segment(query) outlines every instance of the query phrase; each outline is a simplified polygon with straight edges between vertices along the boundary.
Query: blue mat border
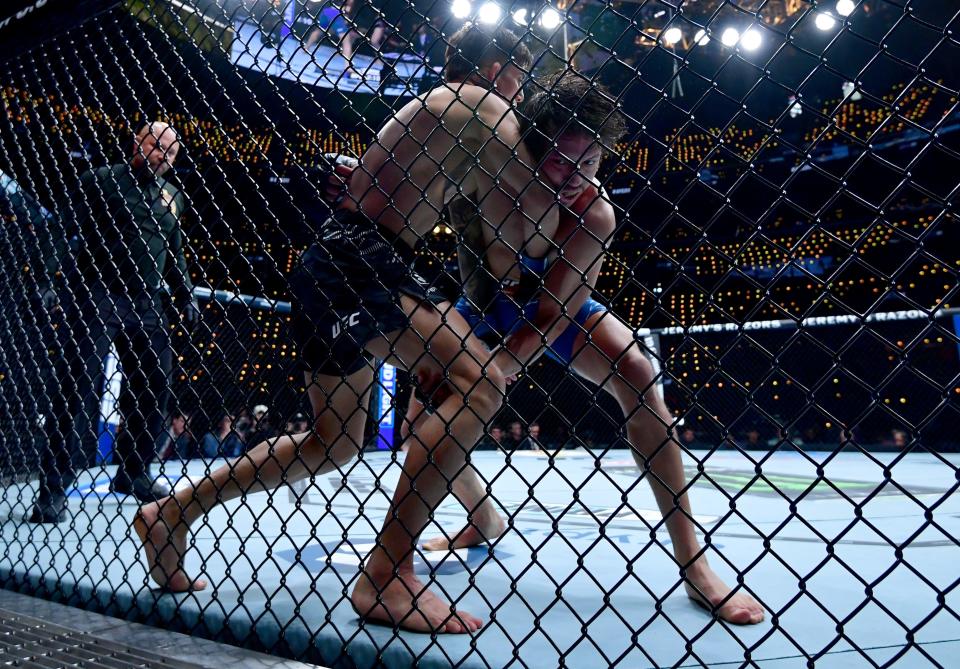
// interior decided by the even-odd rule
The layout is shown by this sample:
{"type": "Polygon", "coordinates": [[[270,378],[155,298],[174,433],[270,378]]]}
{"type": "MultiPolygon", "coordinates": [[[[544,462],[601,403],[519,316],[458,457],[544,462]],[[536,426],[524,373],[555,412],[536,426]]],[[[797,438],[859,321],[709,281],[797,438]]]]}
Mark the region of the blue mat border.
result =
{"type": "MultiPolygon", "coordinates": [[[[4,589],[132,622],[136,622],[294,660],[321,665],[330,669],[368,669],[410,667],[421,669],[446,669],[454,665],[459,669],[491,669],[492,665],[481,657],[461,659],[454,664],[440,648],[434,647],[419,655],[403,647],[402,636],[396,636],[385,649],[379,650],[372,640],[361,634],[344,645],[343,637],[333,631],[310,632],[301,621],[293,621],[282,631],[270,616],[264,616],[252,626],[238,615],[228,618],[214,609],[204,611],[191,607],[177,607],[178,596],[146,588],[138,592],[112,592],[102,588],[8,568],[0,568],[0,583],[4,589]]],[[[753,663],[809,659],[805,655],[798,654],[717,662],[705,665],[697,661],[675,665],[679,668],[707,666],[717,668],[744,666],[753,663]]],[[[854,654],[859,657],[858,650],[846,648],[824,653],[820,658],[854,654]]],[[[919,647],[960,642],[960,638],[915,643],[919,647]]],[[[880,644],[859,649],[865,651],[899,648],[904,646],[880,644]]],[[[378,630],[391,634],[386,628],[361,626],[362,633],[378,630]]],[[[653,665],[641,669],[661,669],[653,665]]]]}

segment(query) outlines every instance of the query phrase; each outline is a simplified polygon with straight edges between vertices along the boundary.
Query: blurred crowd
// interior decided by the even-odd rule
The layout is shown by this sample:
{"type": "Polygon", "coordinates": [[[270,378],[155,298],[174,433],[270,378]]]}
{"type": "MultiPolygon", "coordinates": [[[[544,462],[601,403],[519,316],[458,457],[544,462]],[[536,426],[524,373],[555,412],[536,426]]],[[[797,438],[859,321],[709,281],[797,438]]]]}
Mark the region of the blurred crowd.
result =
{"type": "Polygon", "coordinates": [[[224,411],[214,415],[207,430],[198,435],[192,429],[194,421],[192,415],[179,412],[173,412],[166,430],[157,441],[158,460],[185,460],[199,458],[237,457],[256,445],[282,434],[296,434],[310,431],[310,421],[304,413],[297,413],[281,425],[266,405],[256,405],[252,410],[242,409],[234,413],[224,411]]]}
{"type": "MultiPolygon", "coordinates": [[[[311,430],[310,421],[304,413],[297,413],[281,425],[266,405],[256,405],[252,410],[242,409],[234,413],[222,412],[213,416],[207,430],[198,435],[192,430],[193,416],[179,412],[172,413],[168,428],[157,441],[158,460],[187,460],[197,458],[237,457],[261,442],[285,434],[300,434],[311,430]]],[[[503,424],[491,424],[484,439],[477,445],[476,450],[511,452],[518,451],[551,451],[580,447],[605,449],[625,445],[610,443],[615,435],[599,436],[589,429],[573,438],[563,428],[555,433],[545,433],[537,421],[525,424],[517,419],[503,424]]],[[[788,443],[798,447],[828,444],[852,445],[866,443],[856,431],[820,430],[808,429],[802,432],[784,429],[768,434],[755,427],[740,433],[728,435],[720,448],[766,451],[788,443]]],[[[713,446],[715,440],[689,427],[678,428],[679,441],[686,448],[703,448],[713,446]]],[[[869,443],[871,449],[902,450],[910,446],[911,438],[906,431],[894,429],[881,443],[869,443]]],[[[116,438],[123,439],[122,425],[116,438]]]]}

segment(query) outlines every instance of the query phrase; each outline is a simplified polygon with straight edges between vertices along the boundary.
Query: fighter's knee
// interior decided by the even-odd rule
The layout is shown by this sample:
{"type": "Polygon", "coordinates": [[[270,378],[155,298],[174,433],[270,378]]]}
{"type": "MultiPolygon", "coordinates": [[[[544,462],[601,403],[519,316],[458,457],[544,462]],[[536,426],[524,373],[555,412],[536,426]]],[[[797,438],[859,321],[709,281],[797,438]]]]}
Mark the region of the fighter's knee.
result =
{"type": "Polygon", "coordinates": [[[292,436],[295,448],[299,455],[309,458],[324,454],[327,449],[327,442],[321,438],[315,430],[311,431],[301,435],[292,436]]]}
{"type": "Polygon", "coordinates": [[[491,418],[499,409],[504,398],[505,381],[503,375],[498,368],[492,365],[481,366],[477,364],[466,365],[458,373],[457,385],[466,389],[464,396],[465,402],[479,416],[486,419],[491,418]]]}
{"type": "Polygon", "coordinates": [[[497,413],[503,404],[505,396],[506,384],[505,378],[498,368],[487,368],[485,371],[485,383],[483,383],[485,408],[484,417],[490,420],[497,413]]]}
{"type": "Polygon", "coordinates": [[[484,367],[481,373],[486,382],[494,393],[502,399],[505,393],[506,385],[506,380],[504,375],[499,368],[491,362],[484,367]]]}
{"type": "Polygon", "coordinates": [[[655,384],[655,372],[652,364],[645,356],[638,352],[631,352],[618,361],[615,366],[614,375],[611,380],[614,393],[620,400],[634,401],[639,404],[641,400],[640,398],[650,392],[655,384]]]}
{"type": "Polygon", "coordinates": [[[652,364],[648,358],[638,351],[632,351],[616,363],[617,371],[620,376],[629,382],[642,384],[645,386],[650,384],[654,379],[654,369],[652,364]]]}
{"type": "Polygon", "coordinates": [[[303,436],[297,445],[297,449],[304,459],[310,461],[318,461],[322,464],[328,460],[339,466],[350,462],[356,455],[361,448],[348,436],[344,435],[337,439],[326,439],[315,431],[311,431],[303,436]]]}
{"type": "Polygon", "coordinates": [[[324,448],[323,442],[315,431],[310,431],[301,437],[297,447],[302,453],[314,453],[324,448]]]}
{"type": "Polygon", "coordinates": [[[478,416],[486,421],[492,419],[499,410],[503,402],[503,391],[499,389],[494,385],[489,383],[484,383],[476,388],[470,399],[470,405],[473,410],[478,416]]]}

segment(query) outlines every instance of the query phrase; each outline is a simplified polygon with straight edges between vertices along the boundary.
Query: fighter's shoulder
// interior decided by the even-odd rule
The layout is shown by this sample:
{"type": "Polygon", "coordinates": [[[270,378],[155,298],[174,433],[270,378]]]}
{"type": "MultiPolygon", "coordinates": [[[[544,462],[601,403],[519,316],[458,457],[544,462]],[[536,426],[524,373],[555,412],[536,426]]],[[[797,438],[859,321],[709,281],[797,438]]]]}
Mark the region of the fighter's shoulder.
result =
{"type": "Polygon", "coordinates": [[[512,108],[505,100],[492,90],[479,86],[468,84],[463,84],[454,88],[447,86],[436,89],[430,95],[435,93],[439,96],[438,100],[450,104],[450,109],[457,109],[462,113],[481,116],[494,115],[501,117],[511,114],[512,108]]]}
{"type": "Polygon", "coordinates": [[[500,96],[495,90],[471,84],[465,84],[458,89],[459,96],[472,105],[479,106],[503,109],[508,110],[510,106],[505,99],[500,96]]]}
{"type": "Polygon", "coordinates": [[[478,95],[475,108],[480,116],[488,120],[493,120],[499,125],[503,123],[507,123],[511,125],[518,125],[517,118],[511,105],[505,100],[497,94],[481,88],[476,87],[480,92],[478,95]]]}

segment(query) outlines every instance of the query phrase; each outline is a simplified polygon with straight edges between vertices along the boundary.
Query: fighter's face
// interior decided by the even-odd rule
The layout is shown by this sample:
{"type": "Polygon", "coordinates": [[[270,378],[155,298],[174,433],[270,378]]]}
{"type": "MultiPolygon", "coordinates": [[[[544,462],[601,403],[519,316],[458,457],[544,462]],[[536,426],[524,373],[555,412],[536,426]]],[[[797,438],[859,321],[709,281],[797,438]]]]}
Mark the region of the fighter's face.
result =
{"type": "Polygon", "coordinates": [[[184,416],[174,416],[171,420],[172,426],[175,431],[179,434],[180,432],[184,431],[186,423],[184,416]]]}
{"type": "Polygon", "coordinates": [[[499,62],[495,62],[485,67],[481,67],[478,72],[479,77],[471,75],[467,82],[486,87],[493,83],[493,91],[508,102],[517,106],[524,100],[522,87],[528,75],[521,69],[509,63],[505,65],[499,62]]]}
{"type": "Polygon", "coordinates": [[[522,104],[524,98],[522,87],[526,77],[526,73],[519,68],[511,64],[509,64],[499,69],[499,72],[495,75],[494,84],[496,89],[501,96],[516,105],[522,104]]]}
{"type": "Polygon", "coordinates": [[[179,149],[179,143],[173,130],[167,127],[157,136],[148,131],[144,136],[136,140],[133,164],[135,168],[146,167],[158,176],[162,176],[173,166],[179,149]]]}
{"type": "Polygon", "coordinates": [[[593,137],[578,133],[563,134],[556,142],[557,146],[547,154],[539,171],[543,174],[548,185],[557,190],[561,204],[569,206],[575,202],[589,185],[595,181],[602,157],[602,148],[593,137]]]}

